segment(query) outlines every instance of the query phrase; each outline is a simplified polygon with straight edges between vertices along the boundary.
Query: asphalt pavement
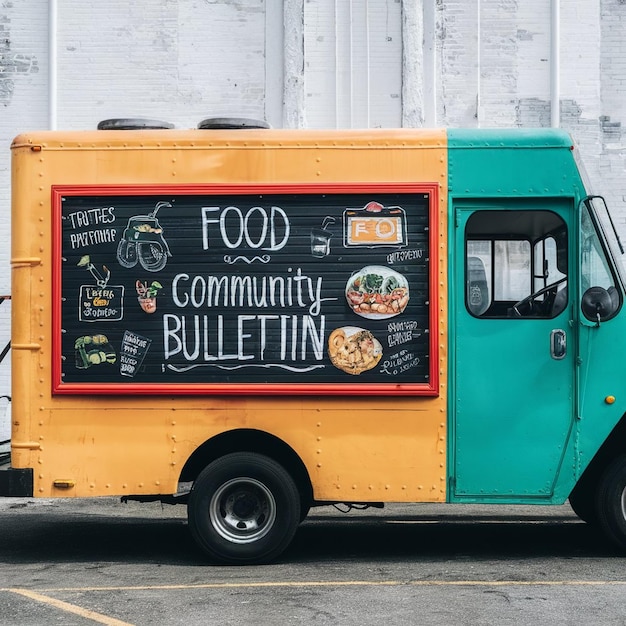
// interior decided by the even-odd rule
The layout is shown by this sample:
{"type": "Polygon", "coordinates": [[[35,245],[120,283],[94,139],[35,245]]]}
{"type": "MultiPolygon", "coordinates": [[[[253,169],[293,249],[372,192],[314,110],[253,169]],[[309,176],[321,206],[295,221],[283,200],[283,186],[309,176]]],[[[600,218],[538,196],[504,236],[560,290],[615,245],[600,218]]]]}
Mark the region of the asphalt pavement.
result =
{"type": "Polygon", "coordinates": [[[24,626],[106,624],[113,626],[131,625],[282,624],[410,624],[626,624],[626,570],[624,556],[613,549],[594,529],[578,520],[568,506],[534,507],[448,505],[397,505],[343,513],[333,507],[314,509],[299,529],[293,544],[276,564],[244,567],[213,565],[198,552],[187,531],[185,506],[130,503],[110,498],[85,500],[0,499],[0,623],[24,626]]]}

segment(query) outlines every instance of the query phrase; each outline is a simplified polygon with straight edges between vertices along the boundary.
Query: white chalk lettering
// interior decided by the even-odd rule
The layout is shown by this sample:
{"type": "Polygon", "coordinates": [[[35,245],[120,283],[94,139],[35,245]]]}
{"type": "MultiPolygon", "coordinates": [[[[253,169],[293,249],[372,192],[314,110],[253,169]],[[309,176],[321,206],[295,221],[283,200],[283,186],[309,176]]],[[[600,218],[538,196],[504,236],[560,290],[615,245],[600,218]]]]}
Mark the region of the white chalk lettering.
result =
{"type": "Polygon", "coordinates": [[[260,249],[270,251],[277,251],[281,249],[287,244],[290,234],[290,223],[285,211],[279,207],[273,205],[269,209],[257,206],[252,207],[245,212],[234,206],[228,206],[223,208],[216,206],[201,207],[203,249],[208,250],[211,246],[212,237],[211,232],[219,233],[218,246],[224,245],[230,249],[237,249],[244,245],[251,249],[260,249]]]}
{"type": "Polygon", "coordinates": [[[67,218],[70,219],[72,229],[87,227],[102,224],[107,224],[115,222],[114,207],[100,207],[77,211],[68,214],[67,218]]]}
{"type": "Polygon", "coordinates": [[[423,259],[424,251],[420,249],[415,250],[406,250],[396,251],[388,254],[387,258],[387,262],[390,264],[406,261],[423,259]]]}
{"type": "Polygon", "coordinates": [[[92,230],[70,234],[70,240],[71,248],[74,249],[106,243],[110,243],[115,241],[117,232],[116,229],[103,229],[101,230],[92,230]]]}
{"type": "Polygon", "coordinates": [[[325,316],[314,317],[309,315],[238,315],[228,327],[228,332],[225,326],[227,321],[221,314],[214,317],[206,315],[185,315],[163,314],[163,334],[164,356],[166,361],[175,358],[188,362],[239,361],[258,360],[264,362],[269,361],[306,361],[312,358],[320,362],[324,357],[325,316]]]}
{"type": "Polygon", "coordinates": [[[320,315],[322,302],[334,300],[338,298],[322,298],[323,278],[304,275],[301,268],[288,268],[288,276],[251,276],[247,275],[217,276],[210,275],[204,276],[197,275],[192,278],[186,273],[177,274],[172,281],[172,300],[178,308],[192,307],[196,309],[218,307],[230,307],[234,308],[249,307],[261,308],[274,307],[286,308],[295,307],[306,309],[311,316],[320,315]]]}

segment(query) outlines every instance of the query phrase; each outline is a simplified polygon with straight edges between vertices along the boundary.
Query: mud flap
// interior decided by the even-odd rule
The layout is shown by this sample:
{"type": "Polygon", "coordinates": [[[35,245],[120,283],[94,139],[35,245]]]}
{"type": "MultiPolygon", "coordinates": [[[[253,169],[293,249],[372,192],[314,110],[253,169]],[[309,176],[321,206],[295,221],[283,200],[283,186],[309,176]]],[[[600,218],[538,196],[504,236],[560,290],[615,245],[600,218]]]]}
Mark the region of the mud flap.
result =
{"type": "Polygon", "coordinates": [[[5,497],[29,497],[33,496],[33,468],[26,468],[20,469],[8,467],[6,469],[0,468],[0,496],[5,497]]]}

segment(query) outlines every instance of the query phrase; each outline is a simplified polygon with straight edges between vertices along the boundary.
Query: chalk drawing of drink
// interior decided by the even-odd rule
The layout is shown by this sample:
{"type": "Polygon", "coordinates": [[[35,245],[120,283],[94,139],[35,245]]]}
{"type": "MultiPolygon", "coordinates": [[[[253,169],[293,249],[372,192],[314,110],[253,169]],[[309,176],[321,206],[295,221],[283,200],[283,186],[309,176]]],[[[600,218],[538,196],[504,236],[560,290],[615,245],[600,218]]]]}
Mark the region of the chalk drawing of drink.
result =
{"type": "Polygon", "coordinates": [[[118,245],[117,254],[117,260],[123,268],[133,268],[138,262],[146,271],[157,272],[164,268],[171,254],[167,243],[163,236],[163,230],[156,217],[158,210],[164,207],[172,207],[171,203],[160,200],[153,211],[147,215],[137,215],[130,218],[118,245]]]}
{"type": "Polygon", "coordinates": [[[321,228],[313,228],[310,233],[311,245],[311,253],[313,257],[322,258],[330,254],[330,243],[332,235],[332,232],[328,230],[328,227],[335,223],[335,217],[328,216],[323,219],[321,228]]]}
{"type": "Polygon", "coordinates": [[[140,368],[149,349],[152,340],[137,334],[131,331],[125,330],[120,351],[120,372],[122,376],[134,377],[140,368]]]}

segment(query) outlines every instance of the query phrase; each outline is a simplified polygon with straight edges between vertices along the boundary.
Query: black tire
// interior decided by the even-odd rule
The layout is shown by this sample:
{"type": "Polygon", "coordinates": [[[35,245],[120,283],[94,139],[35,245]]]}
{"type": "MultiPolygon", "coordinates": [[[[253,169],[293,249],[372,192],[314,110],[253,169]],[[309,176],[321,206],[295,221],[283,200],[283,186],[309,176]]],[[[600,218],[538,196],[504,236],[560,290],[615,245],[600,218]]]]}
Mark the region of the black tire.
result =
{"type": "Polygon", "coordinates": [[[610,540],[622,549],[626,550],[626,455],[620,455],[607,468],[600,480],[598,490],[596,503],[598,515],[598,522],[601,529],[610,540]]]}
{"type": "Polygon", "coordinates": [[[301,523],[306,519],[309,513],[311,508],[308,504],[302,503],[301,504],[299,521],[301,523]]]}
{"type": "Polygon", "coordinates": [[[569,496],[569,503],[575,514],[583,521],[592,525],[596,524],[598,516],[596,504],[596,493],[589,486],[583,485],[578,485],[569,496]]]}
{"type": "Polygon", "coordinates": [[[195,481],[190,494],[188,504],[188,521],[192,536],[202,550],[214,560],[231,564],[250,564],[267,563],[277,558],[289,545],[299,524],[301,508],[299,491],[289,473],[280,465],[268,457],[254,453],[241,452],[226,455],[214,461],[203,470],[195,481]]]}

